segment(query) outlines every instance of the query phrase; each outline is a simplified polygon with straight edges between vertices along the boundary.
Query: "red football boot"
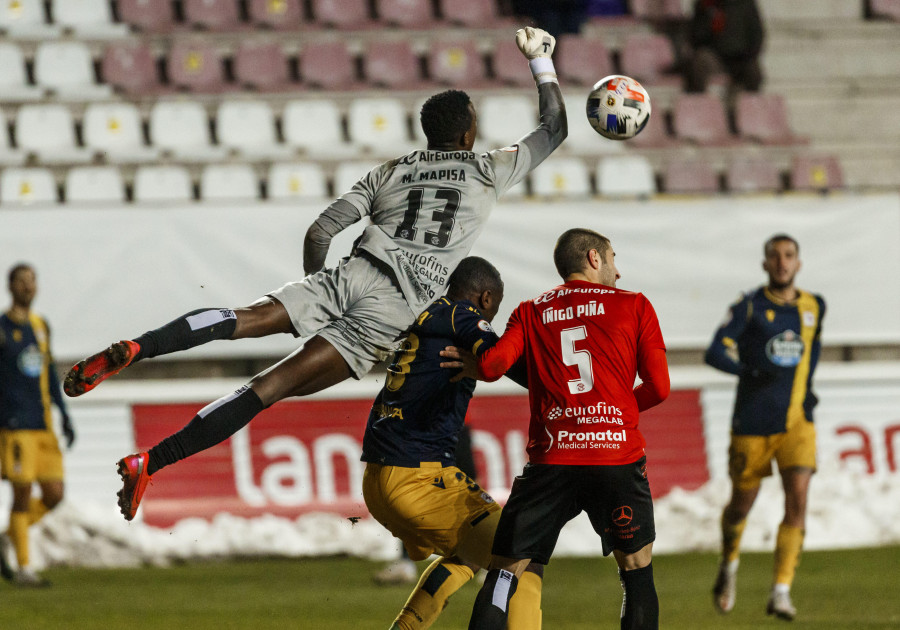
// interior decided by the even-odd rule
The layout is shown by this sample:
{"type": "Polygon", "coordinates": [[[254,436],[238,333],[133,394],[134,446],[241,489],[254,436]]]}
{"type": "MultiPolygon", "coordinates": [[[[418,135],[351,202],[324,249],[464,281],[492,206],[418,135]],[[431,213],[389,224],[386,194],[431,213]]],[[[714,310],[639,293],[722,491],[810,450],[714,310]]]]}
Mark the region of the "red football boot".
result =
{"type": "Polygon", "coordinates": [[[113,344],[105,350],[79,362],[70,369],[64,380],[64,392],[71,397],[76,397],[90,391],[107,378],[118,373],[133,362],[134,358],[140,350],[140,345],[133,341],[125,340],[113,344]]]}
{"type": "Polygon", "coordinates": [[[120,510],[126,520],[131,521],[135,516],[144,492],[151,481],[151,477],[147,472],[147,466],[149,462],[149,456],[147,452],[130,455],[118,461],[118,472],[123,481],[123,488],[117,493],[120,510]]]}

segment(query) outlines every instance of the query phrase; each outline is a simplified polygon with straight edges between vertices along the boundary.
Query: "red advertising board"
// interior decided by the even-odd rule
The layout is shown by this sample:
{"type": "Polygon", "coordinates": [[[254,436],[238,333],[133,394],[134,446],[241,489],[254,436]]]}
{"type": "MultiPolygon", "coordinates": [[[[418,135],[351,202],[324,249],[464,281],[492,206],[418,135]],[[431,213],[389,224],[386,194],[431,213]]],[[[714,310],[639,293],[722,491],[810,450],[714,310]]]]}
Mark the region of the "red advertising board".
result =
{"type": "MultiPolygon", "coordinates": [[[[363,431],[372,400],[347,399],[322,401],[291,400],[277,404],[261,413],[243,430],[225,442],[158,472],[141,505],[146,523],[167,528],[182,518],[195,517],[209,518],[220,512],[250,517],[268,513],[291,518],[310,511],[329,511],[350,517],[367,515],[360,491],[364,464],[359,461],[363,431]]],[[[655,496],[662,496],[674,486],[697,488],[708,479],[698,390],[675,391],[663,405],[641,415],[641,427],[646,437],[651,486],[655,496]]],[[[468,412],[480,483],[500,500],[505,499],[511,480],[524,466],[528,411],[527,395],[474,397],[468,412]]],[[[133,411],[136,448],[143,451],[184,426],[205,403],[134,405],[133,411]]]]}

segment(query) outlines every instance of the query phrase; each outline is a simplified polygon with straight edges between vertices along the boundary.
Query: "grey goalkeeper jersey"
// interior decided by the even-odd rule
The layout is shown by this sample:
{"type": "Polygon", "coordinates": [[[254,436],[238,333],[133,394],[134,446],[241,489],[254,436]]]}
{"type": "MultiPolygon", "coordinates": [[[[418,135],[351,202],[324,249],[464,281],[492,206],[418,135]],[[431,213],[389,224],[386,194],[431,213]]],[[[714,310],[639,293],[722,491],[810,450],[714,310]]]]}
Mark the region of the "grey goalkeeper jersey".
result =
{"type": "Polygon", "coordinates": [[[384,163],[371,171],[329,207],[320,219],[342,229],[368,215],[373,223],[365,229],[357,247],[390,266],[411,309],[418,314],[444,293],[450,274],[472,248],[499,196],[521,180],[562,142],[566,133],[565,111],[556,84],[547,84],[540,87],[542,118],[541,125],[512,146],[480,154],[463,151],[418,150],[384,163]]]}

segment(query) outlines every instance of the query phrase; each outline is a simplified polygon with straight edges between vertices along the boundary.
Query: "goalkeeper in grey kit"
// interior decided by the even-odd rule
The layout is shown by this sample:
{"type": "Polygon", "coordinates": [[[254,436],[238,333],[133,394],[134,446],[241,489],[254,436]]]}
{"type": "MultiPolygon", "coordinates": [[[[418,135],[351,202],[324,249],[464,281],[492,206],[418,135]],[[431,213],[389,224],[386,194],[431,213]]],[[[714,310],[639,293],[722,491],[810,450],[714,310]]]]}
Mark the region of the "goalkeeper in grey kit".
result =
{"type": "Polygon", "coordinates": [[[566,113],[551,57],[556,39],[540,29],[524,28],[515,33],[518,46],[527,59],[538,88],[541,124],[511,146],[480,154],[472,152],[477,130],[476,111],[466,93],[452,89],[433,96],[422,106],[420,118],[428,147],[380,164],[324,210],[308,230],[304,242],[303,261],[306,278],[286,285],[244,308],[206,308],[188,313],[132,340],[121,341],[71,367],[63,385],[68,396],[79,396],[136,361],[184,350],[218,339],[239,339],[286,333],[308,339],[300,349],[250,380],[249,384],[203,408],[183,429],[145,452],[124,457],[118,465],[125,486],[119,493],[119,506],[127,521],[133,518],[151,475],[159,469],[224,441],[267,407],[284,398],[313,394],[351,377],[361,378],[377,363],[391,355],[417,316],[446,289],[446,280],[474,244],[499,196],[516,184],[555,150],[567,136],[566,113]],[[371,219],[352,255],[330,270],[323,267],[332,236],[366,216],[371,219]]]}

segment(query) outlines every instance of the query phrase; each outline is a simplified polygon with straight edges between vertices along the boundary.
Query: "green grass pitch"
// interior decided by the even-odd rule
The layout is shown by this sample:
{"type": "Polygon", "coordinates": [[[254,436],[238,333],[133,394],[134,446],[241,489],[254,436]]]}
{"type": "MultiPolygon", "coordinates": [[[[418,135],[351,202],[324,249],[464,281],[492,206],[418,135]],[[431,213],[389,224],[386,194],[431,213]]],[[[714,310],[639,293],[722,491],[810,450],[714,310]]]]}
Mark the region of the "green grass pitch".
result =
{"type": "MultiPolygon", "coordinates": [[[[27,630],[125,628],[132,627],[206,629],[363,629],[386,630],[411,589],[405,586],[377,587],[370,577],[383,565],[353,558],[289,559],[231,561],[124,570],[58,568],[45,572],[54,585],[50,589],[24,590],[0,583],[0,628],[27,630]]],[[[756,629],[760,628],[837,629],[900,628],[900,547],[804,553],[792,593],[799,612],[793,624],[766,617],[764,609],[771,578],[772,554],[744,553],[739,577],[737,607],[728,617],[714,612],[710,593],[717,562],[713,554],[660,555],[653,560],[661,610],[661,627],[673,629],[756,629]]],[[[617,629],[621,594],[613,560],[600,558],[558,558],[547,567],[543,599],[543,627],[547,630],[617,629]]],[[[472,582],[455,595],[434,629],[465,629],[478,586],[472,582]]]]}

